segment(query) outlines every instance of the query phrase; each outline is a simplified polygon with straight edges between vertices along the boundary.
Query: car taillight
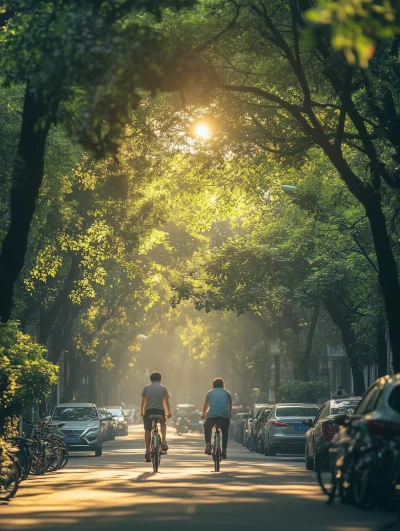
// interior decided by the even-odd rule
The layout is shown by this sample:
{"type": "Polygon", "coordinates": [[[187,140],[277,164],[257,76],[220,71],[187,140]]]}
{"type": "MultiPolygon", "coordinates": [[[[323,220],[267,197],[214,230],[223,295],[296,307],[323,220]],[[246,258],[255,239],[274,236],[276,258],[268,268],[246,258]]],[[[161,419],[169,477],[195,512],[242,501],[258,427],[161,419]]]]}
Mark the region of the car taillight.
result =
{"type": "Polygon", "coordinates": [[[287,427],[289,426],[288,423],[286,423],[278,421],[274,421],[273,424],[274,427],[287,427]]]}
{"type": "Polygon", "coordinates": [[[368,420],[367,425],[368,430],[371,435],[386,435],[394,433],[400,433],[400,424],[393,422],[376,419],[374,420],[368,420]]]}
{"type": "Polygon", "coordinates": [[[325,423],[323,424],[322,425],[322,431],[324,439],[328,441],[331,441],[335,435],[339,430],[335,423],[325,423]]]}

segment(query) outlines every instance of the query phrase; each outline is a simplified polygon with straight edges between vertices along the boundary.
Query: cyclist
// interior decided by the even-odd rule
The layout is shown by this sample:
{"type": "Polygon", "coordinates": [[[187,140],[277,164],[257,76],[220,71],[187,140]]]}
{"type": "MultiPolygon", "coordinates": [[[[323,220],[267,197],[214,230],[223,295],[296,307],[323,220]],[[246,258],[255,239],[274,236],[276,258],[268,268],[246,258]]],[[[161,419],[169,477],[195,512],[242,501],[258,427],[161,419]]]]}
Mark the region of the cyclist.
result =
{"type": "Polygon", "coordinates": [[[167,388],[163,385],[161,385],[161,374],[155,370],[150,376],[151,383],[145,386],[142,393],[141,411],[141,415],[143,418],[145,434],[145,442],[146,446],[145,461],[149,462],[151,461],[150,450],[151,438],[152,422],[149,417],[152,415],[162,415],[163,417],[160,423],[161,427],[162,443],[162,450],[166,452],[169,448],[166,441],[166,418],[171,418],[171,410],[169,402],[169,394],[167,388]]]}
{"type": "Polygon", "coordinates": [[[221,455],[222,459],[227,459],[227,454],[228,434],[232,409],[232,398],[230,392],[225,389],[225,384],[223,378],[215,378],[212,384],[212,388],[206,395],[203,409],[202,418],[207,418],[204,426],[205,440],[206,444],[205,453],[210,456],[212,452],[211,438],[213,428],[217,423],[220,427],[222,432],[222,451],[221,455]]]}

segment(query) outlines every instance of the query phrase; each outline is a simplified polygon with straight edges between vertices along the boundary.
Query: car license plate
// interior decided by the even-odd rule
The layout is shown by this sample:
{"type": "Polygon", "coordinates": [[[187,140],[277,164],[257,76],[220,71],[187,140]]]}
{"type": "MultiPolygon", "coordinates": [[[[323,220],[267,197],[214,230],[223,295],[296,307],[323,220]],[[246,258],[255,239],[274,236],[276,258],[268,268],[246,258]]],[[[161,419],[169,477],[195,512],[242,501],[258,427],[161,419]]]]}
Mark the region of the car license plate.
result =
{"type": "Polygon", "coordinates": [[[309,428],[310,427],[304,424],[294,424],[294,432],[307,432],[309,428]]]}
{"type": "Polygon", "coordinates": [[[64,442],[67,444],[78,444],[80,441],[80,437],[72,436],[65,436],[64,438],[64,442]]]}

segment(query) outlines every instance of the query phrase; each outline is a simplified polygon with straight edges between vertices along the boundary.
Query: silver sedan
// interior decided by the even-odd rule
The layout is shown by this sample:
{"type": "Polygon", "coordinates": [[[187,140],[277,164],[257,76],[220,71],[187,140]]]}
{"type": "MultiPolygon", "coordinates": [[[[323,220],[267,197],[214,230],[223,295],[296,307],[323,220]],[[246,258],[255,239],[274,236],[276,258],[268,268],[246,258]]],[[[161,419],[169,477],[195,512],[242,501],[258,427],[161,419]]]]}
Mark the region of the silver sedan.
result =
{"type": "Polygon", "coordinates": [[[265,431],[265,455],[274,456],[281,451],[288,450],[298,453],[304,453],[305,437],[306,433],[309,427],[302,422],[315,417],[319,409],[316,404],[302,403],[280,403],[275,404],[267,420],[265,431]]]}

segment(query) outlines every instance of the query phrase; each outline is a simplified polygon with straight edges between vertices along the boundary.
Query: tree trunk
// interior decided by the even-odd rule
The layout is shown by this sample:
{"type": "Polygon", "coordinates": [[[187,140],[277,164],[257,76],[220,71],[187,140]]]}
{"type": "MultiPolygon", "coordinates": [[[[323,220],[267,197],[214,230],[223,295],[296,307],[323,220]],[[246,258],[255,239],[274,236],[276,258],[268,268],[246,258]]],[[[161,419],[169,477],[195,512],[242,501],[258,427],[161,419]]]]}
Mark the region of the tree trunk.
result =
{"type": "Polygon", "coordinates": [[[339,329],[341,333],[342,339],[352,370],[354,387],[354,391],[356,395],[360,395],[364,393],[365,389],[365,385],[362,370],[358,363],[356,348],[356,340],[353,327],[354,323],[352,318],[345,310],[333,294],[328,294],[323,301],[325,307],[333,322],[339,329]]]}
{"type": "Polygon", "coordinates": [[[89,362],[87,371],[88,379],[88,402],[97,403],[98,391],[99,377],[100,373],[99,368],[97,361],[95,362],[89,362]]]}
{"type": "Polygon", "coordinates": [[[313,312],[309,328],[306,347],[303,360],[302,359],[303,371],[303,381],[310,381],[310,363],[312,350],[312,346],[315,333],[319,317],[320,311],[320,306],[316,305],[313,310],[313,312]]]}
{"type": "Polygon", "coordinates": [[[45,345],[48,340],[53,327],[54,327],[60,312],[67,300],[67,298],[71,292],[78,268],[78,260],[74,257],[72,257],[70,268],[62,288],[59,292],[54,302],[47,310],[42,312],[40,323],[40,329],[39,342],[45,345]]]}
{"type": "Polygon", "coordinates": [[[69,372],[68,381],[66,386],[62,397],[62,401],[67,402],[73,401],[76,395],[76,391],[78,386],[77,382],[77,378],[78,378],[81,359],[78,354],[75,346],[71,346],[68,351],[68,356],[69,372]]]}
{"type": "Polygon", "coordinates": [[[377,359],[378,373],[378,377],[385,376],[388,372],[387,347],[386,337],[385,322],[381,320],[378,324],[376,342],[377,359]]]}
{"type": "Polygon", "coordinates": [[[372,193],[366,208],[366,211],[370,224],[374,242],[379,270],[379,280],[384,300],[387,319],[388,323],[390,340],[393,357],[393,369],[395,373],[400,372],[400,328],[399,324],[400,312],[400,286],[397,265],[393,253],[387,229],[385,216],[383,212],[380,197],[372,193]]]}
{"type": "Polygon", "coordinates": [[[11,315],[14,285],[23,267],[27,248],[29,232],[44,172],[45,147],[50,125],[47,119],[49,104],[37,90],[33,91],[29,86],[26,87],[20,136],[16,160],[14,164],[10,206],[11,214],[11,219],[8,231],[3,241],[0,257],[0,317],[3,322],[7,322],[11,315]]]}

